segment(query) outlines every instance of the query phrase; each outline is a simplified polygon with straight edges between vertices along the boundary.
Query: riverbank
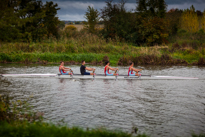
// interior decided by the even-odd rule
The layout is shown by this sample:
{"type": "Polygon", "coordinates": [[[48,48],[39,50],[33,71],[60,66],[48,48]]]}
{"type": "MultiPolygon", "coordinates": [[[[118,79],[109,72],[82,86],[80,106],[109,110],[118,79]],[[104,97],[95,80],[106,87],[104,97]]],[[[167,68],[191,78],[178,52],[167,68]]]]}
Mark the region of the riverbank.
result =
{"type": "Polygon", "coordinates": [[[95,44],[88,43],[85,45],[81,45],[72,41],[63,42],[37,43],[5,43],[1,44],[0,59],[0,63],[19,63],[34,64],[32,63],[41,64],[59,64],[60,61],[64,61],[68,64],[79,64],[83,60],[93,65],[103,65],[104,62],[109,59],[112,65],[128,65],[130,61],[134,61],[136,65],[205,65],[205,47],[202,43],[201,47],[194,44],[180,44],[176,43],[165,46],[159,46],[147,47],[145,46],[137,47],[133,45],[125,43],[107,42],[109,43],[100,42],[97,46],[95,41],[95,44]]]}
{"type": "Polygon", "coordinates": [[[51,137],[49,136],[56,137],[133,137],[150,137],[144,134],[141,134],[133,136],[133,135],[128,133],[116,131],[109,131],[105,129],[101,128],[95,129],[90,129],[85,130],[75,127],[70,127],[72,128],[65,126],[57,126],[53,124],[44,123],[40,122],[32,123],[27,123],[27,122],[16,124],[11,124],[5,122],[1,123],[0,124],[0,136],[3,137],[14,137],[18,136],[20,137],[27,136],[31,136],[46,137],[44,136],[51,137]]]}

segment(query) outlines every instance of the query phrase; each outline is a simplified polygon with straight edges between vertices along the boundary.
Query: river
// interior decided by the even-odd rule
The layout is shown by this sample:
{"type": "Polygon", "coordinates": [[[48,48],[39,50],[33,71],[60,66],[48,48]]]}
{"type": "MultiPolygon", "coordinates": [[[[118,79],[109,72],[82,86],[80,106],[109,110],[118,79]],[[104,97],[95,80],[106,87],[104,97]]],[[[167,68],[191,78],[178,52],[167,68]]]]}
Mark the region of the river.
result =
{"type": "MultiPolygon", "coordinates": [[[[190,136],[193,132],[197,134],[205,132],[205,67],[191,66],[137,66],[143,69],[143,74],[164,75],[190,77],[197,77],[201,79],[197,80],[116,80],[77,80],[50,78],[0,78],[0,94],[7,94],[15,100],[24,100],[29,98],[29,102],[35,111],[43,112],[45,120],[53,122],[63,121],[69,126],[76,126],[84,128],[93,128],[104,127],[113,130],[120,130],[131,133],[134,127],[138,128],[140,133],[145,133],[154,137],[161,136],[165,136],[169,137],[176,136],[190,136]]],[[[58,73],[58,65],[32,65],[10,64],[0,64],[0,74],[7,73],[58,73]]],[[[120,74],[127,74],[128,67],[118,67],[120,70],[120,74]]],[[[103,73],[103,66],[96,66],[96,73],[103,73]]],[[[68,66],[72,67],[75,73],[79,73],[79,66],[68,66]]]]}

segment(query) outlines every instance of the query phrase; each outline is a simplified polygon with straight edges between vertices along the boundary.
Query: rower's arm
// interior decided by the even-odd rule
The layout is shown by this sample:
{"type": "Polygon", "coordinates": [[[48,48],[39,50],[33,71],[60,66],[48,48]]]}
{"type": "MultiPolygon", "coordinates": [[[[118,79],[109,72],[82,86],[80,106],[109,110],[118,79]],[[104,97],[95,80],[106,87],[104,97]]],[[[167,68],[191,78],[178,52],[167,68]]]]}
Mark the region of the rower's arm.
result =
{"type": "Polygon", "coordinates": [[[62,66],[60,69],[64,70],[62,71],[67,71],[71,69],[67,68],[66,68],[62,66]]]}
{"type": "Polygon", "coordinates": [[[93,71],[95,69],[93,68],[86,67],[85,69],[89,71],[93,71]]]}
{"type": "Polygon", "coordinates": [[[137,72],[142,70],[143,69],[138,69],[132,68],[133,71],[137,72]]]}
{"type": "Polygon", "coordinates": [[[71,68],[68,68],[64,67],[64,70],[71,70],[71,68]]]}
{"type": "Polygon", "coordinates": [[[118,69],[116,68],[107,67],[111,70],[116,71],[118,69]]]}

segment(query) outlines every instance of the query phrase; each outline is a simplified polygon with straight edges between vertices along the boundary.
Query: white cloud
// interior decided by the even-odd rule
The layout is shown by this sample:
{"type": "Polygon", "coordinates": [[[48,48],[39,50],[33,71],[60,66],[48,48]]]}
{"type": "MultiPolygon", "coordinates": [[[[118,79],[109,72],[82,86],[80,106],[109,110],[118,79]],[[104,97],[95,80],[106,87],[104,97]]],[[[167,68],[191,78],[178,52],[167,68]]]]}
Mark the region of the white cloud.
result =
{"type": "Polygon", "coordinates": [[[127,3],[126,2],[125,7],[128,11],[132,10],[135,10],[137,5],[136,3],[127,3]]]}
{"type": "Polygon", "coordinates": [[[84,15],[78,14],[63,14],[65,15],[61,15],[57,16],[61,19],[59,20],[64,20],[77,21],[81,21],[85,20],[84,17],[84,15]]]}
{"type": "Polygon", "coordinates": [[[54,2],[54,3],[58,3],[58,6],[62,9],[68,9],[68,11],[70,7],[70,9],[83,10],[87,10],[87,7],[90,6],[96,8],[98,8],[100,4],[101,6],[102,4],[103,3],[104,5],[104,2],[81,2],[69,1],[57,1],[59,2],[55,1],[54,2]]]}

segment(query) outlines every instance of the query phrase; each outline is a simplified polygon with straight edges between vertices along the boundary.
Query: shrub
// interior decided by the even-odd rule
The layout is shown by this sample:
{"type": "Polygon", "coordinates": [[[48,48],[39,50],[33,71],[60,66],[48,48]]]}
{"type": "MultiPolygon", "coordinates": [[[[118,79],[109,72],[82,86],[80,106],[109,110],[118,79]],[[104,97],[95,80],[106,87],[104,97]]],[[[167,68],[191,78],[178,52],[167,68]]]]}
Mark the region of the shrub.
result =
{"type": "Polygon", "coordinates": [[[76,31],[78,29],[73,25],[68,25],[65,27],[65,31],[76,31]]]}

